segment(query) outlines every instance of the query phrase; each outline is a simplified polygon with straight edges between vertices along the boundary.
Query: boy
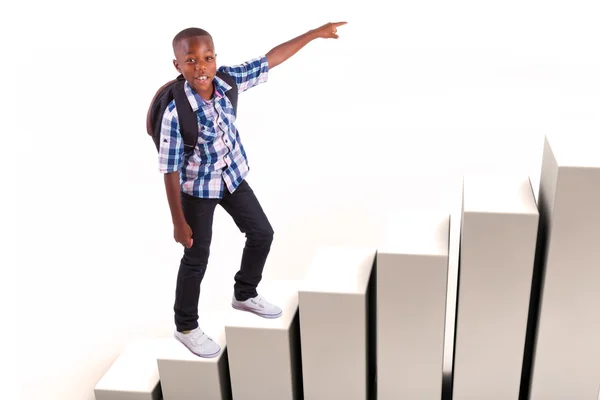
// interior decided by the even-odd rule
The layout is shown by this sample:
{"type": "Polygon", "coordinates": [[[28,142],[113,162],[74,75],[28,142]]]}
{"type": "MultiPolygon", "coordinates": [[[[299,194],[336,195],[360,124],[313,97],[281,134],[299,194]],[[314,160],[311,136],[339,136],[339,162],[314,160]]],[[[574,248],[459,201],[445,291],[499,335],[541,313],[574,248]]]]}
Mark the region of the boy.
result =
{"type": "MultiPolygon", "coordinates": [[[[186,95],[199,120],[198,140],[191,154],[184,154],[184,145],[179,129],[177,111],[172,101],[162,119],[159,152],[159,170],[163,173],[168,202],[174,226],[174,239],[185,247],[178,271],[174,307],[175,337],[199,357],[216,357],[222,349],[204,333],[197,323],[200,287],[208,262],[214,210],[219,204],[229,213],[238,227],[246,236],[240,268],[235,277],[232,307],[268,318],[278,318],[282,311],[256,292],[270,248],[274,232],[253,191],[245,179],[249,170],[245,151],[235,124],[234,112],[226,93],[231,87],[216,74],[217,70],[214,43],[209,33],[199,28],[188,28],[178,33],[173,40],[174,66],[184,77],[186,95]]],[[[329,23],[301,35],[272,49],[265,55],[236,66],[223,66],[218,69],[233,77],[241,93],[267,80],[269,70],[285,61],[311,41],[318,38],[338,38],[337,27],[347,23],[329,23]]]]}

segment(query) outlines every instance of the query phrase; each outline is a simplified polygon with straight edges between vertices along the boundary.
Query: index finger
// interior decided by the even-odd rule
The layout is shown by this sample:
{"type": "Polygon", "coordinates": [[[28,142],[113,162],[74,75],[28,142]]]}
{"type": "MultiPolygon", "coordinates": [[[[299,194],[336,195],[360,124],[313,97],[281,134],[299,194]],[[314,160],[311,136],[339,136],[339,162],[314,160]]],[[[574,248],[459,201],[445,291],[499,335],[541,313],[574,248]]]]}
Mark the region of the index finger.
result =
{"type": "Polygon", "coordinates": [[[337,22],[332,24],[336,27],[341,26],[347,24],[347,22],[337,22]]]}

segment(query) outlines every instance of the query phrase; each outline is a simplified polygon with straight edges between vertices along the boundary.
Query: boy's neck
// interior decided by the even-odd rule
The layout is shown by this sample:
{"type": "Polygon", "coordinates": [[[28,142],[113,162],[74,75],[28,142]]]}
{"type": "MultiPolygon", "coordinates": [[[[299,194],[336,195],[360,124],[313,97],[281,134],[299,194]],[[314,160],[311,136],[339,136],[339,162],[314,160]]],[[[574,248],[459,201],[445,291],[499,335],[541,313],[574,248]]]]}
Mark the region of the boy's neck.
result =
{"type": "Polygon", "coordinates": [[[211,86],[211,91],[207,93],[206,92],[202,93],[197,92],[200,97],[205,100],[208,101],[212,100],[213,96],[214,97],[215,88],[214,81],[213,84],[211,86]]]}
{"type": "Polygon", "coordinates": [[[209,101],[213,99],[214,95],[214,91],[212,92],[208,95],[204,94],[199,94],[204,100],[209,101]]]}

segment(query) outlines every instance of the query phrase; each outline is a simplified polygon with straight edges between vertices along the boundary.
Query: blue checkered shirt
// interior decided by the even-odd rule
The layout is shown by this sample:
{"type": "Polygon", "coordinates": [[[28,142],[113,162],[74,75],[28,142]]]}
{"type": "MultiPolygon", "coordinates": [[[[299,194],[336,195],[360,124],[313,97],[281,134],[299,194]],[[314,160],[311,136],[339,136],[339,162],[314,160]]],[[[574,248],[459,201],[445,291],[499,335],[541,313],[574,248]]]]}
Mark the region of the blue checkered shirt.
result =
{"type": "MultiPolygon", "coordinates": [[[[174,101],[171,102],[165,111],[162,122],[159,152],[159,171],[163,173],[179,171],[182,192],[201,198],[222,198],[225,187],[232,193],[248,174],[249,169],[247,157],[235,124],[235,118],[232,104],[224,93],[231,87],[220,78],[214,77],[215,93],[212,100],[206,101],[201,97],[185,82],[185,92],[192,108],[196,113],[199,124],[198,140],[193,151],[188,154],[184,154],[184,144],[180,132],[177,114],[174,101]]],[[[222,66],[218,69],[227,73],[234,78],[238,86],[238,94],[267,81],[269,68],[266,56],[264,55],[241,64],[232,66],[222,66]]]]}

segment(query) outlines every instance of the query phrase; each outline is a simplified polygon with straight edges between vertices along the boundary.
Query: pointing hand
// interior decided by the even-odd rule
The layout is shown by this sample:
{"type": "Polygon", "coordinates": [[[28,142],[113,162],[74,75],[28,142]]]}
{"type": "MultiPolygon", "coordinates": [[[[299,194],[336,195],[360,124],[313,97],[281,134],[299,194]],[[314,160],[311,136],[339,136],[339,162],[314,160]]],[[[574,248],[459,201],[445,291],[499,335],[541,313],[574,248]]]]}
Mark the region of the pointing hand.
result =
{"type": "Polygon", "coordinates": [[[339,38],[338,34],[337,33],[337,27],[347,24],[347,22],[337,22],[333,23],[328,23],[314,30],[314,31],[320,39],[321,38],[335,38],[335,39],[339,38]]]}

